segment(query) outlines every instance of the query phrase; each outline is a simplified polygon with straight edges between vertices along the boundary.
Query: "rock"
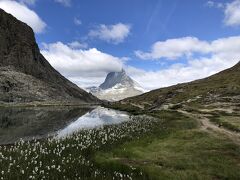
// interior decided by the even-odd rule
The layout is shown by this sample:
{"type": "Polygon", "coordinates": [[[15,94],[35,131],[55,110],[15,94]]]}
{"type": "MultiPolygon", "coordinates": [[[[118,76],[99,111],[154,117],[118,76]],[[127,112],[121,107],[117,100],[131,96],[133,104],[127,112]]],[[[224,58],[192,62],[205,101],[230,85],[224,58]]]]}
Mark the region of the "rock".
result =
{"type": "Polygon", "coordinates": [[[17,103],[37,101],[78,103],[89,103],[98,102],[98,99],[96,98],[68,80],[53,68],[40,52],[34,36],[33,30],[27,25],[1,9],[0,10],[0,83],[1,81],[0,90],[0,102],[13,102],[17,103]]]}

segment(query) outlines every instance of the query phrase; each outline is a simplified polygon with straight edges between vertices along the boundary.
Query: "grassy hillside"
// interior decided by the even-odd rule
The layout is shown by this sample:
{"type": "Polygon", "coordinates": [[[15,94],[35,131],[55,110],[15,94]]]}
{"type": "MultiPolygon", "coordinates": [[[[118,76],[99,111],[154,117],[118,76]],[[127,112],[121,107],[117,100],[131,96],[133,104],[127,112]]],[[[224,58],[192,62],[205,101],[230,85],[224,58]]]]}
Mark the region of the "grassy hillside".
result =
{"type": "Polygon", "coordinates": [[[111,104],[111,107],[118,109],[127,111],[133,114],[146,114],[151,115],[160,119],[164,119],[164,123],[157,125],[152,134],[146,135],[142,138],[131,142],[127,142],[111,150],[111,152],[101,152],[97,154],[96,158],[99,162],[108,163],[110,167],[116,164],[122,164],[142,169],[152,179],[240,179],[239,169],[240,125],[240,62],[233,67],[216,74],[210,77],[188,83],[180,84],[169,87],[159,89],[134,97],[125,99],[121,101],[111,104]],[[164,116],[167,112],[169,116],[164,116]]]}
{"type": "Polygon", "coordinates": [[[141,95],[130,98],[125,99],[119,102],[122,104],[129,104],[134,105],[143,109],[152,109],[161,107],[172,104],[192,105],[206,105],[218,102],[239,102],[240,98],[240,62],[231,68],[204,79],[193,81],[194,82],[180,84],[169,87],[157,89],[141,95]]]}
{"type": "Polygon", "coordinates": [[[240,155],[239,157],[240,150],[239,146],[222,134],[218,133],[214,133],[210,130],[201,130],[201,124],[195,119],[187,117],[180,113],[172,111],[157,111],[151,114],[151,115],[158,118],[158,121],[154,125],[149,133],[136,140],[126,142],[110,150],[102,150],[96,154],[96,161],[107,169],[112,169],[121,165],[126,165],[130,167],[140,169],[147,177],[139,179],[193,179],[191,180],[200,179],[198,180],[207,179],[238,179],[240,176],[239,169],[240,171],[240,155]]]}

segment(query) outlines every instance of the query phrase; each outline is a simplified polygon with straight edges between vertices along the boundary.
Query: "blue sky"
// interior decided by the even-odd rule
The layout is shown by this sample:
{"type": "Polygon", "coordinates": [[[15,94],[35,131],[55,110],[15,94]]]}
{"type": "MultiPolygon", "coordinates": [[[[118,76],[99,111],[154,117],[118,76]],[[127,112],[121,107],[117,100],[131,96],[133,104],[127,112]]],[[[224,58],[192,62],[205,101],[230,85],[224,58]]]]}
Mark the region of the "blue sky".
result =
{"type": "Polygon", "coordinates": [[[240,0],[199,0],[195,1],[191,0],[103,0],[20,0],[13,1],[7,0],[0,0],[0,7],[25,22],[33,28],[36,34],[36,38],[42,53],[51,64],[65,76],[82,87],[97,85],[102,82],[104,78],[109,71],[117,71],[124,67],[130,75],[146,89],[153,89],[205,77],[231,66],[235,64],[240,58],[240,39],[239,35],[240,29],[240,0]],[[32,13],[38,17],[33,19],[32,13]]]}
{"type": "MultiPolygon", "coordinates": [[[[45,33],[37,34],[37,39],[39,44],[43,42],[49,43],[59,41],[66,43],[77,40],[82,42],[87,36],[89,31],[95,26],[102,24],[110,25],[118,23],[131,24],[131,31],[130,33],[123,43],[119,43],[118,45],[114,45],[101,41],[93,39],[87,39],[86,41],[89,45],[89,47],[95,47],[100,50],[118,57],[127,56],[137,60],[133,52],[138,49],[145,50],[149,50],[149,47],[156,41],[189,36],[193,36],[205,40],[214,40],[218,38],[227,36],[238,35],[240,29],[238,28],[225,27],[223,23],[222,23],[224,15],[219,8],[209,8],[206,4],[207,1],[203,0],[191,1],[193,0],[172,0],[168,1],[164,0],[131,0],[131,4],[128,0],[89,0],[85,1],[73,0],[70,7],[66,7],[54,2],[53,0],[43,0],[36,3],[36,5],[32,7],[49,26],[47,28],[45,33]],[[74,18],[78,18],[82,24],[77,27],[74,23],[74,18]]],[[[223,3],[228,1],[222,1],[223,3]]]]}

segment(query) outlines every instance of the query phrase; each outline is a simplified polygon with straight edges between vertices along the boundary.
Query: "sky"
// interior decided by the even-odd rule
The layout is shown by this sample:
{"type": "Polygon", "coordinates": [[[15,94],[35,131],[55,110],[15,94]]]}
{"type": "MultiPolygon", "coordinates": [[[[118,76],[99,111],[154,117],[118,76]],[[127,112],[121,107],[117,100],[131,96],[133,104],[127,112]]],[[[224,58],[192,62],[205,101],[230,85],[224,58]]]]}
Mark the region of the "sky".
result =
{"type": "Polygon", "coordinates": [[[107,73],[114,71],[119,72],[123,67],[131,77],[147,90],[155,89],[206,77],[236,64],[240,59],[240,0],[167,0],[86,0],[0,0],[0,7],[17,18],[30,26],[34,30],[36,39],[41,52],[54,68],[79,86],[83,88],[91,86],[97,86],[103,82],[107,73]]]}

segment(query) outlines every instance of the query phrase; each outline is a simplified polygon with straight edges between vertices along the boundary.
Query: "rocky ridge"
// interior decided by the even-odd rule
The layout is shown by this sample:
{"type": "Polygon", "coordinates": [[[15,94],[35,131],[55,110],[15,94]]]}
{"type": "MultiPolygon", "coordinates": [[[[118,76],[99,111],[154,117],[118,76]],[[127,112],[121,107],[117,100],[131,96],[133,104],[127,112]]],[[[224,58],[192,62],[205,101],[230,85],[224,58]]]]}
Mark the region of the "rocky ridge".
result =
{"type": "Polygon", "coordinates": [[[33,30],[27,25],[1,9],[0,10],[0,103],[19,103],[40,102],[83,103],[94,103],[99,100],[68,80],[52,67],[40,52],[34,36],[33,30]]]}

